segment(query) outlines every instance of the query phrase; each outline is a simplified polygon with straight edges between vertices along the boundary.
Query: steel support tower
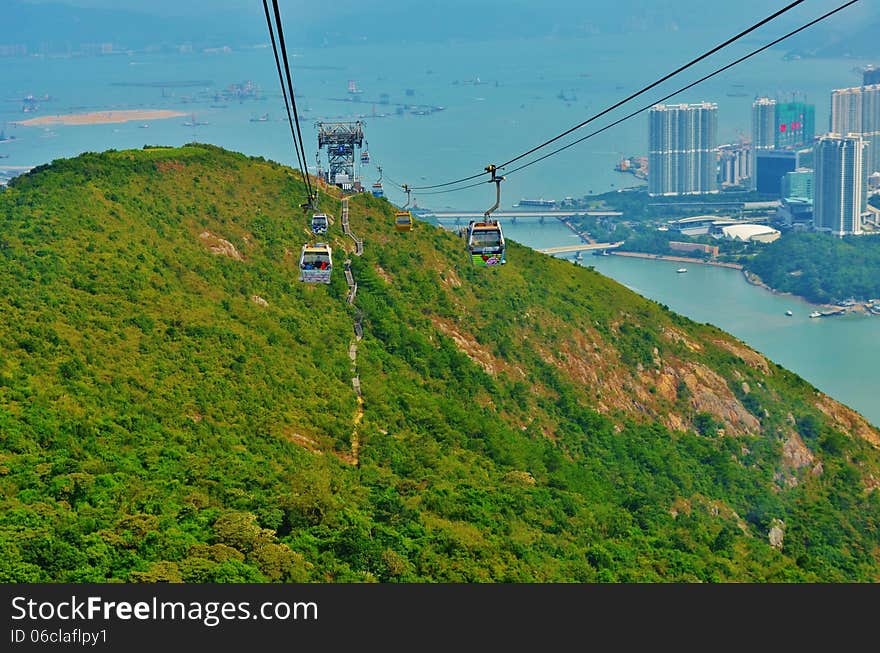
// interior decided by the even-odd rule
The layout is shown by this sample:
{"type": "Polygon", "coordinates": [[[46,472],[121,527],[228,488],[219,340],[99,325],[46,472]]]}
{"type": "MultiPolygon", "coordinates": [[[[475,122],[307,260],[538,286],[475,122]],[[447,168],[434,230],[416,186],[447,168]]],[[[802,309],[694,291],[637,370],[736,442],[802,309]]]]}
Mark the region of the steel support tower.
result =
{"type": "Polygon", "coordinates": [[[353,122],[317,122],[319,151],[324,147],[327,153],[328,169],[324,180],[345,190],[358,190],[360,186],[359,180],[355,172],[355,162],[358,158],[357,151],[362,147],[364,139],[363,121],[353,122]]]}

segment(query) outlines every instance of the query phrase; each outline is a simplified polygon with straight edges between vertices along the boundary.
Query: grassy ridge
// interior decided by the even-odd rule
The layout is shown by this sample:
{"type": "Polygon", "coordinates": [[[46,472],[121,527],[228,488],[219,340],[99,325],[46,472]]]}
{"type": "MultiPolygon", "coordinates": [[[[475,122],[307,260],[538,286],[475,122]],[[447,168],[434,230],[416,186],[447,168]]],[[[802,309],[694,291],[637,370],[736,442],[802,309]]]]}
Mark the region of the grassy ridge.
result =
{"type": "MultiPolygon", "coordinates": [[[[351,199],[351,228],[366,241],[363,257],[350,256],[358,287],[356,309],[345,302],[345,280],[337,273],[329,287],[297,282],[297,248],[308,238],[299,177],[284,167],[205,145],[85,155],[35,170],[0,195],[0,284],[6,300],[0,308],[0,485],[4,489],[0,529],[0,579],[7,581],[505,581],[876,581],[880,564],[874,542],[880,507],[870,479],[879,477],[875,432],[802,381],[711,326],[693,324],[598,274],[510,243],[507,266],[497,270],[473,270],[458,236],[420,223],[409,233],[393,232],[393,207],[366,194],[351,199]],[[355,309],[362,312],[365,333],[356,357],[365,406],[360,424],[349,355],[355,309]],[[785,533],[782,546],[769,544],[772,529],[785,533]],[[358,464],[351,464],[353,433],[359,441],[358,464]]],[[[339,233],[339,198],[327,190],[320,206],[338,220],[329,233],[338,272],[353,244],[339,233]]]]}

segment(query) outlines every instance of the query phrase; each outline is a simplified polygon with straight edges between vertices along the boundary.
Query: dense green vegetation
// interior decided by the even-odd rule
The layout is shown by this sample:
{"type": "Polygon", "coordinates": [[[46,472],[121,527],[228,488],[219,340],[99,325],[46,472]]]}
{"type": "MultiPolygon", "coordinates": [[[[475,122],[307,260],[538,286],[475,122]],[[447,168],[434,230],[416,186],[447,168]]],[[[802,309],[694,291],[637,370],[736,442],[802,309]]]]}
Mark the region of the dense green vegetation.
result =
{"type": "Polygon", "coordinates": [[[472,268],[459,237],[421,222],[410,233],[394,233],[392,205],[365,194],[351,199],[351,227],[366,243],[362,258],[339,230],[339,199],[332,188],[321,192],[321,208],[336,218],[329,235],[337,270],[329,287],[298,283],[295,257],[307,234],[301,179],[286,167],[207,146],[89,154],[53,163],[16,179],[0,197],[0,488],[0,581],[393,582],[877,581],[880,571],[876,536],[880,521],[878,433],[859,417],[714,327],[696,324],[586,268],[509,243],[508,266],[489,270],[472,268]],[[348,255],[359,286],[354,306],[347,304],[342,262],[348,255]],[[364,320],[354,371],[349,355],[355,317],[364,320]],[[357,373],[363,393],[362,416],[350,378],[357,373]]]}
{"type": "Polygon", "coordinates": [[[746,269],[756,274],[767,284],[777,290],[794,293],[816,303],[836,302],[847,299],[866,300],[880,297],[880,239],[870,236],[854,236],[839,238],[827,234],[811,233],[789,233],[763,248],[755,258],[746,262],[746,269]]]}
{"type": "Polygon", "coordinates": [[[727,191],[715,194],[684,196],[659,196],[651,197],[645,188],[638,190],[614,191],[587,197],[591,210],[603,210],[622,211],[626,220],[637,221],[664,220],[715,213],[722,215],[730,215],[729,203],[751,202],[778,199],[770,195],[753,191],[727,191]]]}

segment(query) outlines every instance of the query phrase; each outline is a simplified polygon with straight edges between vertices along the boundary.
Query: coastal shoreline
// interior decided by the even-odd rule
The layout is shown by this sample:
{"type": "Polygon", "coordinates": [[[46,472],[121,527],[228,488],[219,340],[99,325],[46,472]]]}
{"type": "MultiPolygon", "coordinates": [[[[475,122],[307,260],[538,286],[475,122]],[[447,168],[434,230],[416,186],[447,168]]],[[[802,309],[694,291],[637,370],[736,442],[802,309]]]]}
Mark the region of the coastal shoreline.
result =
{"type": "MultiPolygon", "coordinates": [[[[834,304],[819,304],[812,302],[804,297],[790,292],[777,290],[768,285],[757,275],[747,270],[743,269],[743,276],[749,284],[765,289],[775,295],[782,297],[791,297],[803,302],[819,310],[839,310],[841,306],[834,304]]],[[[854,312],[868,314],[869,312],[863,303],[847,307],[846,313],[854,312]]]]}
{"type": "Polygon", "coordinates": [[[617,251],[611,251],[610,254],[617,256],[622,256],[655,260],[661,260],[709,265],[742,270],[743,266],[737,263],[733,263],[716,261],[712,261],[696,258],[667,255],[652,254],[639,252],[617,251]]]}
{"type": "Polygon", "coordinates": [[[112,110],[77,114],[49,115],[32,118],[12,123],[19,126],[32,127],[56,125],[68,126],[108,124],[135,121],[158,120],[185,116],[189,115],[178,111],[164,110],[112,110]]]}
{"type": "MultiPolygon", "coordinates": [[[[735,263],[722,262],[686,257],[653,254],[638,252],[631,252],[611,251],[611,255],[654,260],[661,260],[714,266],[740,270],[748,284],[764,289],[779,297],[789,297],[805,303],[821,311],[839,311],[842,307],[834,304],[818,304],[810,301],[804,297],[788,292],[776,290],[765,283],[761,278],[745,269],[743,265],[735,263]]],[[[863,304],[857,304],[853,306],[846,307],[846,313],[856,313],[869,314],[868,308],[863,304]]]]}

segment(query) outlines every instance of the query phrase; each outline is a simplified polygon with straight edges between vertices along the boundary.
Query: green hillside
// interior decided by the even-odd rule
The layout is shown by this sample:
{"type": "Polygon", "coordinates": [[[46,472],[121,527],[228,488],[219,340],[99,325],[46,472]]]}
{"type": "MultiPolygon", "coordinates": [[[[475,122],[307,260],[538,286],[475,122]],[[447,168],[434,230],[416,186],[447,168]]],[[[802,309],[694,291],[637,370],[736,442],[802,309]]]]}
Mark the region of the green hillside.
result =
{"type": "Polygon", "coordinates": [[[814,303],[829,303],[854,298],[864,301],[880,297],[880,275],[876,274],[880,266],[880,240],[872,237],[852,236],[841,238],[829,234],[804,232],[787,234],[760,250],[755,257],[746,260],[746,269],[755,274],[774,289],[799,295],[814,303]]]}
{"type": "Polygon", "coordinates": [[[879,581],[880,435],[864,419],[720,330],[690,321],[586,268],[509,243],[506,267],[473,269],[459,236],[421,222],[408,234],[393,231],[393,206],[363,193],[350,199],[350,227],[365,243],[362,257],[340,229],[341,201],[335,189],[321,189],[320,208],[331,214],[335,269],[331,285],[298,283],[297,256],[308,235],[301,178],[288,168],[205,145],[89,154],[36,169],[0,193],[0,488],[0,579],[4,582],[180,581],[189,582],[514,582],[879,581]],[[352,304],[342,270],[347,257],[358,286],[352,304]]]}

